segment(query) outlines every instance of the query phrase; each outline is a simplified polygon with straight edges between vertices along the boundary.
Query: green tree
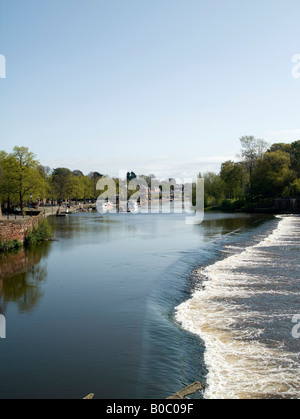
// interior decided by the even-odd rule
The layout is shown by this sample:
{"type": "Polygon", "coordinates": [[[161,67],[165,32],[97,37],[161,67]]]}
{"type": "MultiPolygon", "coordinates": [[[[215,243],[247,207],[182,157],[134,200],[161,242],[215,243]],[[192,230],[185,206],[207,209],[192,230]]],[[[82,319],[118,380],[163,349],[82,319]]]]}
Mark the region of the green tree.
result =
{"type": "Polygon", "coordinates": [[[256,167],[253,173],[253,191],[257,197],[275,198],[285,194],[289,195],[289,185],[291,185],[296,178],[294,171],[290,169],[291,163],[291,159],[289,153],[278,150],[274,152],[268,152],[264,154],[263,158],[259,159],[256,167]]]}
{"type": "Polygon", "coordinates": [[[262,139],[257,139],[253,136],[244,136],[240,138],[241,147],[241,156],[243,160],[248,171],[249,177],[249,187],[250,197],[252,200],[253,192],[252,186],[253,182],[252,176],[258,159],[262,158],[264,154],[268,148],[268,143],[262,139]]]}
{"type": "Polygon", "coordinates": [[[83,176],[72,176],[71,185],[71,191],[69,197],[77,201],[85,199],[84,198],[84,187],[83,182],[82,180],[83,176]]]}
{"type": "Polygon", "coordinates": [[[140,175],[139,177],[146,180],[147,184],[149,188],[151,187],[151,183],[152,179],[154,179],[157,177],[153,174],[148,174],[150,175],[140,175]]]}
{"type": "Polygon", "coordinates": [[[291,157],[291,168],[296,172],[298,177],[300,177],[300,140],[298,141],[296,141],[291,144],[291,149],[290,153],[291,157]]]}
{"type": "Polygon", "coordinates": [[[224,184],[220,176],[214,173],[210,172],[209,172],[205,174],[204,175],[204,183],[205,187],[204,191],[205,197],[204,195],[205,201],[205,207],[218,206],[221,204],[225,197],[224,188],[224,184]]]}
{"type": "Polygon", "coordinates": [[[289,190],[290,188],[290,195],[295,196],[300,196],[300,178],[297,179],[291,184],[289,190]]]}
{"type": "Polygon", "coordinates": [[[133,172],[127,172],[126,179],[127,177],[127,182],[128,182],[133,179],[137,178],[136,174],[133,172]]]}
{"type": "Polygon", "coordinates": [[[88,175],[88,176],[91,180],[92,184],[92,193],[91,197],[92,197],[95,202],[98,196],[97,185],[98,180],[104,176],[98,172],[90,172],[88,175]]]}
{"type": "Polygon", "coordinates": [[[50,182],[52,187],[52,193],[54,198],[58,200],[63,200],[68,199],[71,197],[72,193],[72,182],[73,178],[72,173],[69,169],[65,168],[56,168],[58,169],[54,169],[52,174],[50,178],[50,182]]]}
{"type": "Polygon", "coordinates": [[[87,176],[81,175],[79,174],[72,177],[72,190],[71,195],[72,199],[79,200],[83,200],[85,201],[93,196],[93,183],[91,179],[87,176]]]}
{"type": "Polygon", "coordinates": [[[1,152],[1,156],[2,166],[4,170],[3,183],[3,189],[2,193],[7,194],[8,204],[12,198],[12,197],[17,198],[21,210],[23,210],[25,200],[35,199],[44,195],[46,187],[46,182],[39,169],[40,165],[36,158],[36,156],[25,147],[15,147],[12,153],[8,155],[7,153],[1,152]]]}
{"type": "MultiPolygon", "coordinates": [[[[0,192],[2,188],[3,176],[3,169],[1,160],[1,156],[0,159],[0,192]]],[[[2,198],[0,193],[0,221],[2,218],[2,198]]]]}
{"type": "Polygon", "coordinates": [[[88,176],[84,176],[83,180],[84,188],[84,199],[85,201],[88,199],[92,199],[94,198],[94,194],[93,181],[88,176]]]}
{"type": "Polygon", "coordinates": [[[8,210],[12,204],[17,204],[18,200],[16,192],[17,188],[16,182],[11,176],[13,168],[15,164],[15,161],[12,155],[5,152],[6,151],[0,151],[0,160],[2,175],[1,173],[0,188],[0,200],[4,204],[5,202],[8,210]]]}
{"type": "Polygon", "coordinates": [[[83,172],[79,170],[75,170],[72,172],[73,176],[84,176],[83,172]]]}
{"type": "Polygon", "coordinates": [[[292,147],[291,144],[283,143],[276,143],[272,145],[268,151],[269,152],[282,151],[286,152],[290,154],[291,152],[292,147]]]}
{"type": "Polygon", "coordinates": [[[245,194],[245,188],[248,181],[248,177],[246,169],[244,164],[240,163],[236,163],[232,161],[228,161],[223,163],[221,167],[220,176],[224,183],[224,192],[227,198],[232,199],[242,199],[245,194]]]}

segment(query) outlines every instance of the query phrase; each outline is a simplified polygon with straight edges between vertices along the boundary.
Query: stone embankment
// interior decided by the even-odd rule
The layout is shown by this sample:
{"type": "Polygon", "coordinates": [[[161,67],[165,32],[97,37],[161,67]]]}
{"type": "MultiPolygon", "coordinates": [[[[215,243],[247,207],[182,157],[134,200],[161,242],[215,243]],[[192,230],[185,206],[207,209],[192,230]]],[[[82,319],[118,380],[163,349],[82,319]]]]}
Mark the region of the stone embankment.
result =
{"type": "Polygon", "coordinates": [[[38,227],[39,222],[41,218],[44,218],[42,213],[39,215],[34,217],[30,217],[18,219],[3,219],[5,218],[0,219],[0,242],[5,242],[10,241],[17,240],[22,243],[23,243],[28,233],[29,232],[38,227]]]}
{"type": "Polygon", "coordinates": [[[16,240],[23,243],[28,233],[29,232],[38,227],[39,222],[41,218],[46,218],[49,216],[55,215],[59,207],[62,214],[63,213],[67,213],[72,214],[81,211],[86,211],[94,209],[95,205],[88,204],[73,206],[69,208],[65,205],[66,206],[57,207],[59,206],[41,208],[37,211],[32,210],[32,214],[30,210],[26,211],[29,215],[27,217],[10,215],[8,219],[3,215],[2,217],[1,210],[1,205],[0,208],[0,242],[6,242],[16,240]],[[36,216],[29,216],[36,212],[40,214],[36,216]]]}

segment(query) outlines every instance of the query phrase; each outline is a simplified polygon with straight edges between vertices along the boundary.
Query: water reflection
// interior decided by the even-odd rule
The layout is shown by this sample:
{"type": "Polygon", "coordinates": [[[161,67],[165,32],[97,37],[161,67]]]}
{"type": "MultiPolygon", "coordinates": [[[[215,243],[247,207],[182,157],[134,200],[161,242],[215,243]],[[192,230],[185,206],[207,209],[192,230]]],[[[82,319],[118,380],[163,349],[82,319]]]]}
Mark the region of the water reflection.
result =
{"type": "Polygon", "coordinates": [[[82,240],[87,241],[95,240],[95,233],[101,235],[101,236],[106,235],[106,239],[114,238],[110,233],[119,231],[122,225],[122,218],[114,218],[114,216],[101,216],[97,214],[82,214],[76,214],[61,218],[49,217],[49,220],[55,233],[56,239],[70,239],[76,240],[77,243],[82,240]]]}
{"type": "Polygon", "coordinates": [[[260,224],[273,217],[269,215],[259,214],[246,214],[242,213],[238,214],[223,214],[218,213],[208,212],[205,216],[204,222],[197,227],[205,230],[205,235],[210,238],[210,237],[215,235],[217,231],[220,235],[224,235],[230,233],[235,233],[243,229],[250,229],[255,228],[260,224]]]}
{"type": "Polygon", "coordinates": [[[0,312],[4,314],[9,303],[15,303],[20,313],[28,312],[32,311],[41,298],[43,294],[41,290],[41,283],[47,279],[47,270],[45,265],[40,264],[42,258],[47,256],[51,247],[50,243],[45,243],[31,250],[22,250],[15,254],[7,255],[0,257],[0,312]]]}

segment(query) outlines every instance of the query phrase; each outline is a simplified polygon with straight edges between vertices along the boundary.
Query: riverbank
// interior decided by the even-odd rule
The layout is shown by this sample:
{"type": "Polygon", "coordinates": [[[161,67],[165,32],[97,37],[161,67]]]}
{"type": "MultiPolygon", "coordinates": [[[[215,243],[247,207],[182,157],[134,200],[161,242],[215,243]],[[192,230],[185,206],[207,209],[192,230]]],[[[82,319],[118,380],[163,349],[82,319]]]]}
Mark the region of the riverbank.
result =
{"type": "Polygon", "coordinates": [[[28,233],[32,231],[38,227],[40,221],[43,217],[43,213],[35,217],[27,217],[23,218],[13,219],[2,218],[0,221],[0,242],[6,242],[16,240],[23,243],[28,233]]]}
{"type": "Polygon", "coordinates": [[[228,199],[224,200],[220,206],[205,208],[205,211],[232,212],[240,212],[256,214],[270,214],[274,215],[293,214],[300,214],[300,197],[290,197],[288,198],[266,199],[262,199],[259,201],[251,204],[247,204],[242,200],[230,200],[228,199]]]}
{"type": "Polygon", "coordinates": [[[15,252],[21,249],[23,246],[28,247],[36,244],[39,242],[51,239],[52,235],[51,227],[45,217],[41,212],[38,216],[32,217],[16,218],[12,220],[10,219],[0,219],[0,253],[6,253],[15,252]]]}

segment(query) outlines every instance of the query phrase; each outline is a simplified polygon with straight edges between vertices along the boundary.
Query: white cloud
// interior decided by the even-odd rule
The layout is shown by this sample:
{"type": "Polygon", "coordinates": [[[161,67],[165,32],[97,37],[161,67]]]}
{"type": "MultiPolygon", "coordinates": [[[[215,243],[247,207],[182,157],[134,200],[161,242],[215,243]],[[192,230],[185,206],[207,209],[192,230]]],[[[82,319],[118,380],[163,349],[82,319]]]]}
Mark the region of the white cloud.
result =
{"type": "Polygon", "coordinates": [[[289,143],[296,141],[300,139],[300,128],[296,128],[294,129],[287,129],[275,131],[271,131],[265,132],[262,136],[266,141],[272,144],[280,142],[289,143]]]}
{"type": "Polygon", "coordinates": [[[160,178],[176,177],[181,179],[182,178],[196,177],[199,172],[203,174],[208,171],[219,172],[221,164],[227,160],[236,160],[236,157],[230,156],[194,157],[196,158],[177,157],[158,155],[160,156],[148,156],[116,158],[90,159],[79,159],[75,160],[71,159],[67,159],[43,161],[42,164],[51,168],[66,167],[72,170],[78,169],[87,174],[92,171],[95,171],[112,176],[119,176],[119,171],[134,171],[137,175],[144,174],[146,175],[153,174],[160,178]]]}

